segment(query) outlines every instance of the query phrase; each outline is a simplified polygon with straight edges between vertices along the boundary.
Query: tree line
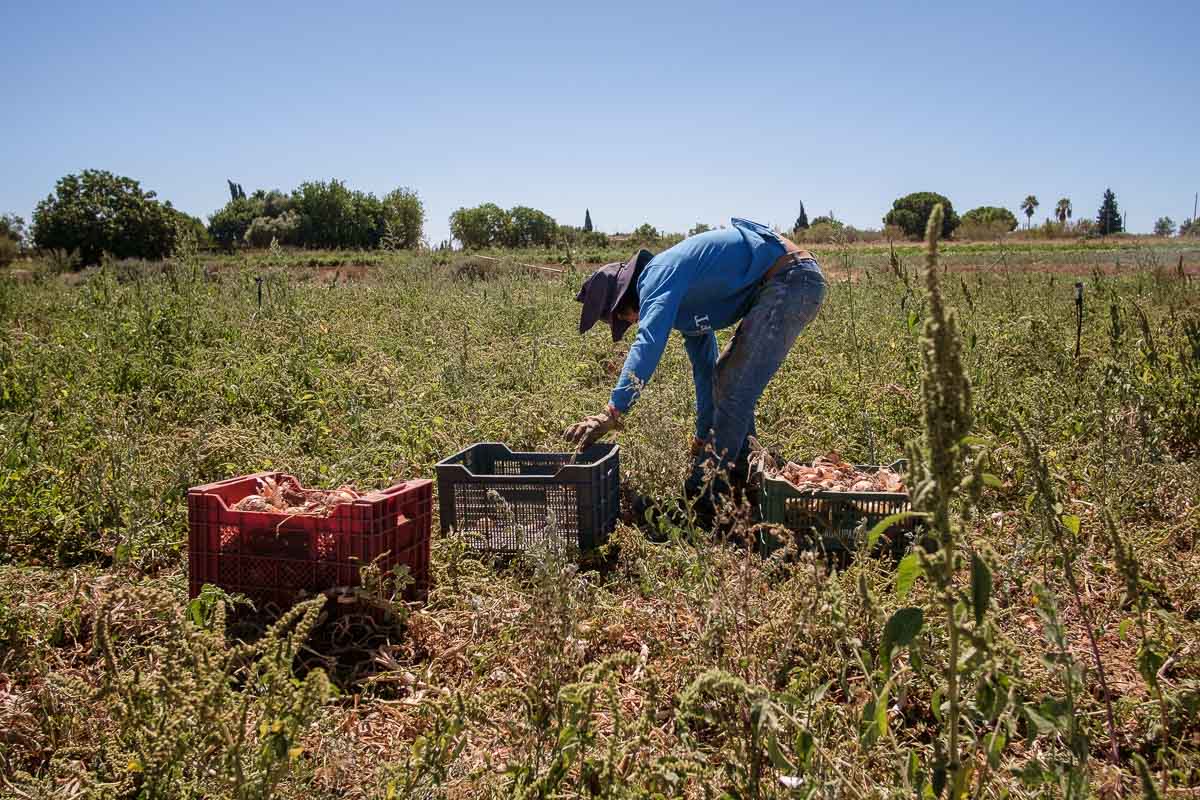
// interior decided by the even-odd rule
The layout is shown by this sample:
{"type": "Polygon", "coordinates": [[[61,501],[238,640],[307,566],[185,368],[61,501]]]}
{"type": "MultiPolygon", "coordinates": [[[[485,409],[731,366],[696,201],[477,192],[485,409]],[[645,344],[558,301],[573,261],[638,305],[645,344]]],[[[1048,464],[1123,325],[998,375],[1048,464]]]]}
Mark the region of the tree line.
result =
{"type": "MultiPolygon", "coordinates": [[[[925,227],[934,206],[941,204],[944,210],[942,233],[945,239],[960,233],[959,238],[975,239],[1000,237],[1018,228],[1018,219],[1009,209],[998,206],[982,206],[974,208],[959,216],[948,198],[936,192],[917,192],[898,198],[882,220],[884,227],[882,238],[902,238],[919,239],[924,235],[925,227]]],[[[1063,197],[1056,202],[1053,219],[1048,218],[1040,230],[1045,236],[1106,236],[1125,232],[1125,224],[1114,192],[1109,187],[1104,193],[1096,217],[1072,220],[1074,210],[1071,198],[1063,197]]],[[[810,221],[802,201],[799,214],[792,228],[795,237],[808,241],[829,241],[841,229],[852,230],[834,217],[833,212],[810,221]]],[[[1154,233],[1159,236],[1200,236],[1200,221],[1188,219],[1178,226],[1168,217],[1161,217],[1155,222],[1154,233]]],[[[1030,229],[1033,216],[1040,204],[1036,195],[1028,195],[1019,206],[1026,219],[1026,228],[1030,229]]]]}
{"type": "MultiPolygon", "coordinates": [[[[173,252],[181,237],[194,237],[200,245],[211,244],[227,249],[281,245],[319,249],[415,249],[423,243],[424,207],[416,191],[402,186],[381,197],[351,188],[340,180],[306,181],[291,191],[257,189],[248,196],[241,184],[227,179],[230,199],[204,223],[162,201],[135,180],[99,169],[61,177],[51,194],[38,203],[28,230],[22,218],[12,215],[0,216],[0,265],[10,262],[28,241],[40,249],[74,252],[80,264],[97,264],[106,253],[117,258],[161,259],[173,252]]],[[[493,203],[456,209],[449,217],[451,236],[467,249],[565,246],[608,246],[609,236],[595,230],[589,208],[580,227],[560,224],[546,212],[523,205],[504,209],[493,203]]],[[[943,206],[943,236],[949,238],[961,229],[964,238],[993,238],[1017,229],[1018,219],[1002,206],[979,206],[959,216],[948,198],[936,192],[916,192],[896,199],[883,219],[882,238],[921,238],[934,205],[943,206]]],[[[1096,218],[1071,221],[1073,208],[1070,198],[1059,198],[1054,211],[1057,225],[1048,218],[1043,229],[1047,235],[1110,235],[1125,231],[1114,191],[1106,189],[1096,218]]],[[[800,241],[831,241],[856,231],[830,213],[810,220],[803,204],[790,233],[800,241]]],[[[621,241],[665,247],[683,238],[683,234],[664,235],[647,222],[621,241]]],[[[1178,226],[1166,216],[1155,221],[1156,235],[1200,236],[1200,223],[1190,218],[1178,226]]],[[[1040,202],[1031,194],[1019,204],[1028,228],[1040,202]]],[[[690,236],[710,229],[699,222],[686,233],[690,236]]]]}
{"type": "Polygon", "coordinates": [[[247,196],[240,184],[229,182],[231,197],[227,204],[210,217],[208,232],[214,242],[228,249],[240,246],[265,247],[274,241],[281,245],[321,249],[412,249],[421,244],[425,214],[422,202],[414,190],[402,186],[379,198],[371,193],[351,189],[340,180],[306,181],[290,193],[260,189],[247,196]]]}

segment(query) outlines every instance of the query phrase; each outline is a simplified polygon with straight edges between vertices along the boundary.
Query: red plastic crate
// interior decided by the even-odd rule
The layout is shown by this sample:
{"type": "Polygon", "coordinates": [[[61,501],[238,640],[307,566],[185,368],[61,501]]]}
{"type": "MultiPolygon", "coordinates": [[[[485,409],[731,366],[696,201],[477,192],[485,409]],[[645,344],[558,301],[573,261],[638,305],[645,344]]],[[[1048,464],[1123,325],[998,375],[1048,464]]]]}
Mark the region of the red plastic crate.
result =
{"type": "Polygon", "coordinates": [[[423,599],[428,591],[432,500],[432,480],[405,481],[386,489],[367,493],[352,503],[338,505],[329,517],[278,514],[232,510],[236,502],[257,491],[258,481],[268,477],[280,480],[290,476],[277,472],[264,472],[189,489],[188,496],[189,524],[189,593],[194,598],[206,582],[245,595],[258,603],[273,603],[284,609],[292,604],[302,591],[312,594],[336,587],[360,584],[359,568],[379,558],[378,564],[385,573],[397,564],[407,565],[414,580],[407,593],[411,599],[423,599]]]}

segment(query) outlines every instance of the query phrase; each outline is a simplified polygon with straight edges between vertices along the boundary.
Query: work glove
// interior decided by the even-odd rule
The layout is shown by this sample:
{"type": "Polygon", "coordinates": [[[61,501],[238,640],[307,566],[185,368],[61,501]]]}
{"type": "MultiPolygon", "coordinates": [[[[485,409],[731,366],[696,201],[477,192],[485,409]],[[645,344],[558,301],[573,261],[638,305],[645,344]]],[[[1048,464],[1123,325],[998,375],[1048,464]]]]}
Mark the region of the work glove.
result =
{"type": "Polygon", "coordinates": [[[610,431],[620,427],[620,413],[610,404],[604,411],[590,416],[579,422],[567,428],[564,432],[564,437],[575,446],[577,451],[581,451],[592,445],[610,431]]]}

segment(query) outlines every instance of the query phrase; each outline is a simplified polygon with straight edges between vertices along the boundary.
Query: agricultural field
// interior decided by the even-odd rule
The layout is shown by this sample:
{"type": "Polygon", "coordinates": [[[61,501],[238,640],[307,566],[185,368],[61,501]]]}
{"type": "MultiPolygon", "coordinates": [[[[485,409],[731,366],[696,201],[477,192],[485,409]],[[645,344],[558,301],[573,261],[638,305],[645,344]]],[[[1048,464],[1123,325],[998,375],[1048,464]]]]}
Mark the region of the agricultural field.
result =
{"type": "MultiPolygon", "coordinates": [[[[562,452],[562,428],[602,405],[625,355],[604,333],[578,336],[575,294],[588,266],[630,254],[626,251],[493,253],[494,261],[453,252],[341,254],[270,251],[224,258],[188,252],[163,262],[117,262],[64,276],[37,262],[0,278],[0,796],[27,798],[174,797],[300,798],[571,797],[887,798],[892,797],[1200,797],[1200,248],[1141,241],[1117,245],[949,245],[930,271],[920,246],[813,247],[832,282],[825,305],[759,403],[757,429],[770,449],[806,461],[834,449],[855,464],[915,463],[914,499],[938,545],[894,560],[861,552],[842,570],[788,546],[764,559],[741,527],[720,537],[660,518],[620,523],[603,561],[582,566],[547,551],[496,565],[473,556],[459,537],[433,534],[432,590],[424,603],[401,603],[388,577],[369,573],[362,593],[391,616],[347,616],[319,597],[269,627],[216,591],[188,602],[187,487],[272,468],[296,474],[307,486],[371,488],[433,474],[436,462],[476,441],[562,452]],[[1086,285],[1078,357],[1074,281],[1086,285]]],[[[665,500],[679,496],[695,410],[689,363],[676,341],[618,437],[627,491],[665,500]]]]}

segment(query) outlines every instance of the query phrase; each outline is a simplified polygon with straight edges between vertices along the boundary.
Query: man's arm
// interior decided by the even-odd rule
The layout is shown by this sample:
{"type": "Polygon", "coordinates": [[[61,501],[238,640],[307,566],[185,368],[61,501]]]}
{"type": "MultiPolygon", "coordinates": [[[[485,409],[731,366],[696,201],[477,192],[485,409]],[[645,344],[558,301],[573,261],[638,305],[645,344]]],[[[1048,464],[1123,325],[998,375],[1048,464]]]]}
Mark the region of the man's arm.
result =
{"type": "Polygon", "coordinates": [[[683,274],[673,265],[661,267],[645,285],[640,287],[640,304],[637,336],[628,354],[619,380],[611,395],[611,404],[620,413],[626,412],[636,401],[643,387],[648,383],[660,360],[687,287],[683,274]]]}
{"type": "Polygon", "coordinates": [[[697,402],[696,437],[702,440],[707,439],[713,424],[714,407],[713,388],[713,375],[718,353],[716,336],[710,331],[702,335],[685,336],[685,346],[691,362],[697,402]]]}

